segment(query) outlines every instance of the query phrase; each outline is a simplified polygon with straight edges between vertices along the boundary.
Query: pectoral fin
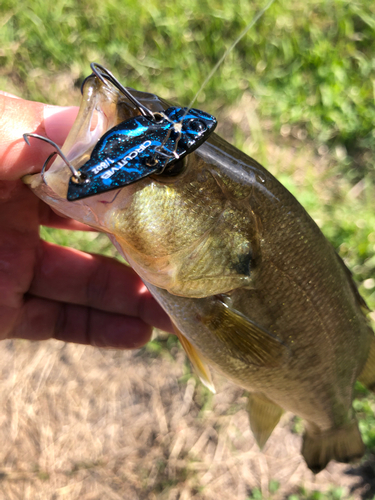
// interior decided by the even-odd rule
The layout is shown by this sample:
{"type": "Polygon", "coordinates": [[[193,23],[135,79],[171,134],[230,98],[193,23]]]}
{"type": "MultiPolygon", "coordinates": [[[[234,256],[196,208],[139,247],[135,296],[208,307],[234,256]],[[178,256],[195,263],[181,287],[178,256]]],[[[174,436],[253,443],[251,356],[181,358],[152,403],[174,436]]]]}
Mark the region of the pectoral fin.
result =
{"type": "Polygon", "coordinates": [[[277,405],[261,394],[249,393],[247,408],[249,414],[250,426],[256,440],[261,450],[263,448],[275,427],[279,421],[283,412],[282,408],[277,405]]]}
{"type": "Polygon", "coordinates": [[[216,393],[212,379],[210,371],[208,367],[204,358],[198,351],[190,342],[180,331],[177,327],[173,324],[174,329],[177,336],[196,372],[201,381],[212,393],[216,393]]]}
{"type": "Polygon", "coordinates": [[[279,365],[288,353],[288,348],[280,339],[273,335],[265,329],[248,318],[238,311],[232,309],[220,300],[216,300],[210,315],[201,318],[202,323],[206,325],[219,340],[224,344],[230,355],[246,363],[254,364],[260,366],[274,367],[279,365]]]}

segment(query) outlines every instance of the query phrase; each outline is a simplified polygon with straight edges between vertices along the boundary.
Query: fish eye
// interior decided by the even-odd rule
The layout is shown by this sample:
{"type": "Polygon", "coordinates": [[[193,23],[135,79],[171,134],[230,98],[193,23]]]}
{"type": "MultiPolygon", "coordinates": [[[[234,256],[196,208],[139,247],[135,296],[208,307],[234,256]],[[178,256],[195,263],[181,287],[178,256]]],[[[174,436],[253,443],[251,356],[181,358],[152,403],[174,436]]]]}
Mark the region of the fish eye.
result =
{"type": "Polygon", "coordinates": [[[155,180],[158,180],[162,182],[165,182],[169,179],[173,179],[182,173],[186,170],[187,162],[187,157],[185,157],[180,160],[179,160],[169,167],[165,169],[163,173],[158,175],[152,176],[155,180]]]}
{"type": "Polygon", "coordinates": [[[185,170],[187,164],[187,160],[185,156],[183,159],[179,160],[176,162],[170,167],[165,170],[164,175],[171,177],[177,176],[185,170]]]}

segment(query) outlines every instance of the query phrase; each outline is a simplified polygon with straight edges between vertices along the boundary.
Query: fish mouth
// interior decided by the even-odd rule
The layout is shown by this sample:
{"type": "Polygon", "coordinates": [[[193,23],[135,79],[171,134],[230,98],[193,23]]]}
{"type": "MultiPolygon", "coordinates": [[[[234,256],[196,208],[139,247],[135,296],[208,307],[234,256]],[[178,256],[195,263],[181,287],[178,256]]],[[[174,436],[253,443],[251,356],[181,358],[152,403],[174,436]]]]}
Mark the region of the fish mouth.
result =
{"type": "MultiPolygon", "coordinates": [[[[104,134],[119,123],[140,113],[133,104],[123,96],[115,86],[110,82],[103,83],[96,75],[89,75],[82,86],[82,96],[78,115],[61,149],[71,165],[77,170],[88,161],[95,146],[104,134]]],[[[71,173],[66,163],[61,157],[57,157],[44,173],[31,176],[25,176],[24,181],[33,187],[37,176],[41,177],[38,182],[42,181],[60,196],[66,199],[68,184],[71,173]],[[56,182],[57,173],[60,179],[56,182]],[[62,180],[65,185],[63,189],[62,180]],[[33,176],[33,182],[30,181],[33,176]]],[[[133,91],[138,95],[144,96],[144,100],[150,101],[150,95],[133,91]]],[[[151,98],[154,103],[154,108],[157,101],[151,98]]],[[[157,107],[163,109],[160,103],[157,107]]]]}
{"type": "MultiPolygon", "coordinates": [[[[138,108],[109,81],[102,82],[96,75],[91,75],[83,82],[81,100],[78,114],[72,127],[61,149],[71,166],[77,170],[88,161],[95,146],[105,133],[123,121],[141,114],[138,108]]],[[[52,162],[52,158],[46,159],[43,171],[39,173],[26,175],[22,179],[32,190],[39,197],[57,211],[67,216],[83,222],[101,230],[105,230],[92,209],[93,202],[88,199],[67,202],[67,195],[69,183],[73,173],[61,157],[57,156],[52,162]]],[[[170,105],[153,94],[128,89],[131,94],[153,112],[161,112],[170,105]]],[[[122,188],[118,188],[117,190],[95,196],[96,200],[107,204],[122,188]]],[[[41,164],[38,168],[43,169],[41,164]]]]}

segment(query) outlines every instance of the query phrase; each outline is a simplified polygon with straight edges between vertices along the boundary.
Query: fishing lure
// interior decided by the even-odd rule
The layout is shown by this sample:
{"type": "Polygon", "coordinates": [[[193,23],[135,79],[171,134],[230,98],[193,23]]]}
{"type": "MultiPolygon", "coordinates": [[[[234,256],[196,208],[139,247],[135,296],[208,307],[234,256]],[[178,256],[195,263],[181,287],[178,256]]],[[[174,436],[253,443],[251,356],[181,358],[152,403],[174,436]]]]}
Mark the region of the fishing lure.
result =
{"type": "MultiPolygon", "coordinates": [[[[90,159],[78,170],[74,168],[56,145],[47,140],[54,145],[57,151],[72,171],[72,175],[69,181],[67,200],[72,201],[95,195],[131,184],[143,178],[153,174],[159,175],[167,170],[171,173],[171,168],[180,160],[191,153],[207,140],[218,124],[216,118],[201,110],[177,107],[170,107],[164,111],[153,112],[141,103],[104,67],[96,63],[92,63],[91,68],[96,76],[105,83],[107,79],[124,94],[140,111],[141,115],[122,122],[105,133],[100,139],[92,151],[90,159]]],[[[47,138],[34,134],[24,134],[24,138],[27,143],[29,136],[45,140],[47,138]]],[[[44,163],[47,164],[52,155],[44,163]]]]}
{"type": "Polygon", "coordinates": [[[166,111],[154,114],[156,120],[141,116],[122,122],[102,136],[92,152],[90,160],[79,169],[79,177],[72,176],[69,183],[67,198],[70,201],[94,195],[130,184],[152,174],[160,174],[193,151],[204,142],[213,131],[216,125],[216,121],[214,117],[200,110],[174,107],[170,107],[166,111]]]}

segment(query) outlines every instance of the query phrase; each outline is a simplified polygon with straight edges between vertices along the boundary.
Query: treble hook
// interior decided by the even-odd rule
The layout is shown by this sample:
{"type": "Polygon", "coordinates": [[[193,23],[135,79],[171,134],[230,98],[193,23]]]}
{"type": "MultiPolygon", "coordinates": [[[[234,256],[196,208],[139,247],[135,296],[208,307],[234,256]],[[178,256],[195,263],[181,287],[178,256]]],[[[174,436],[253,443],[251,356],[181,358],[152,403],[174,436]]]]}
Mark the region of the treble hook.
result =
{"type": "Polygon", "coordinates": [[[146,118],[149,118],[155,121],[155,117],[153,112],[136,99],[114,76],[109,70],[97,63],[93,62],[90,66],[93,72],[103,83],[107,85],[104,79],[105,78],[108,80],[130,100],[139,110],[146,118]]]}
{"type": "MultiPolygon", "coordinates": [[[[159,121],[166,120],[171,123],[173,123],[171,119],[162,112],[158,112],[154,113],[136,99],[114,76],[109,70],[97,63],[93,62],[90,66],[93,72],[103,83],[107,85],[105,79],[108,80],[124,94],[128,97],[128,98],[140,111],[144,116],[158,122],[159,121]]],[[[166,157],[168,159],[174,156],[177,160],[179,157],[176,152],[181,135],[181,131],[178,131],[178,137],[172,154],[163,153],[162,151],[171,134],[171,130],[170,129],[162,144],[156,149],[159,155],[166,157]]],[[[163,173],[166,167],[167,160],[166,160],[160,172],[163,173]]],[[[153,160],[153,165],[159,162],[157,161],[154,155],[153,160]]]]}
{"type": "Polygon", "coordinates": [[[52,152],[45,161],[42,168],[41,172],[41,176],[43,181],[46,185],[48,185],[45,179],[45,171],[48,164],[51,159],[56,155],[57,155],[57,152],[52,152]]]}
{"type": "Polygon", "coordinates": [[[23,137],[26,143],[30,146],[29,137],[31,137],[42,140],[48,143],[53,146],[56,150],[56,152],[50,155],[44,163],[42,170],[42,176],[44,181],[44,172],[47,164],[54,154],[58,154],[63,160],[69,168],[73,174],[72,179],[76,182],[80,183],[85,181],[84,176],[77,170],[74,167],[69,161],[57,144],[48,138],[37,134],[31,133],[24,133],[23,137]]]}

